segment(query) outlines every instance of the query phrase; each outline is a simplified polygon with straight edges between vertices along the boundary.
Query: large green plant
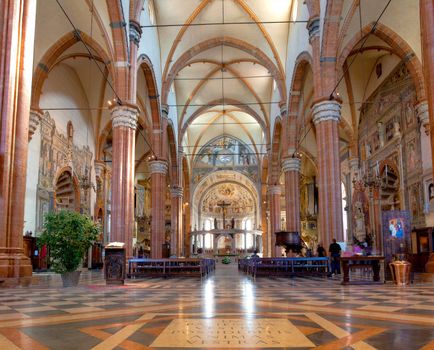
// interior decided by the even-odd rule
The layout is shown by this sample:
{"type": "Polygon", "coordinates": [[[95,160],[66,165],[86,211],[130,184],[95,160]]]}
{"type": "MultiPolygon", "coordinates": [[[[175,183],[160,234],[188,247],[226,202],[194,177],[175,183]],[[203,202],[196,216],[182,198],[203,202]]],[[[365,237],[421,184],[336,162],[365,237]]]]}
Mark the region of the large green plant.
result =
{"type": "Polygon", "coordinates": [[[38,246],[48,245],[49,251],[49,256],[53,270],[58,273],[62,273],[74,271],[79,267],[84,255],[92,244],[97,239],[99,232],[99,227],[88,217],[72,211],[62,210],[57,212],[49,213],[45,216],[45,221],[42,234],[38,239],[38,246]]]}

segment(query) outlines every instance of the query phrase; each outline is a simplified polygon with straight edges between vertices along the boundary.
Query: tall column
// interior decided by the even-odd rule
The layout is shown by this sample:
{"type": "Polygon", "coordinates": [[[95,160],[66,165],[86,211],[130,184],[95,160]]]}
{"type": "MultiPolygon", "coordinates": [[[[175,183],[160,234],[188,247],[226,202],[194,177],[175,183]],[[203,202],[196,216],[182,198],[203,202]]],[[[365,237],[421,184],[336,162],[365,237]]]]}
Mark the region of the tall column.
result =
{"type": "Polygon", "coordinates": [[[162,160],[156,160],[149,162],[151,173],[151,185],[152,207],[151,214],[152,218],[151,227],[151,258],[162,258],[162,245],[165,241],[165,217],[164,219],[165,205],[166,177],[168,170],[168,165],[166,161],[162,160]]]}
{"type": "Polygon", "coordinates": [[[2,0],[0,4],[0,26],[1,30],[0,49],[0,89],[1,93],[0,114],[0,278],[3,286],[11,286],[30,283],[32,271],[30,259],[24,255],[23,244],[24,206],[26,182],[30,102],[35,25],[36,1],[12,0],[2,0]]]}
{"type": "Polygon", "coordinates": [[[132,256],[132,242],[134,223],[134,178],[135,156],[135,134],[137,125],[138,111],[137,107],[132,105],[122,105],[111,108],[111,115],[113,132],[112,155],[112,187],[111,210],[111,226],[110,241],[124,242],[125,244],[127,258],[132,256]]]}
{"type": "Polygon", "coordinates": [[[182,255],[182,246],[183,242],[182,238],[182,211],[183,195],[183,191],[182,187],[176,186],[171,187],[171,202],[172,206],[171,211],[171,228],[172,232],[171,243],[171,253],[176,255],[178,257],[182,255]]]}
{"type": "Polygon", "coordinates": [[[312,109],[313,119],[316,129],[318,157],[318,167],[319,173],[318,180],[319,208],[319,229],[321,240],[326,248],[334,237],[339,241],[343,241],[342,208],[341,177],[340,172],[339,142],[338,127],[341,105],[336,101],[324,101],[315,104],[312,109]]]}
{"type": "MultiPolygon", "coordinates": [[[[419,4],[420,6],[420,20],[421,30],[423,61],[423,67],[427,99],[429,110],[430,132],[432,164],[434,164],[434,4],[432,0],[420,0],[419,4]]],[[[433,167],[433,174],[434,172],[434,166],[433,167]]]]}
{"type": "Polygon", "coordinates": [[[280,257],[280,248],[275,246],[276,239],[275,232],[281,231],[281,212],[280,203],[281,189],[279,185],[272,185],[274,186],[269,186],[268,191],[270,207],[270,214],[271,228],[270,232],[271,238],[271,248],[270,250],[273,257],[280,257]]]}
{"type": "Polygon", "coordinates": [[[299,182],[301,162],[300,158],[293,157],[295,158],[287,158],[283,160],[282,164],[282,168],[284,172],[285,180],[285,193],[286,215],[286,230],[294,232],[300,232],[300,189],[299,182]]]}

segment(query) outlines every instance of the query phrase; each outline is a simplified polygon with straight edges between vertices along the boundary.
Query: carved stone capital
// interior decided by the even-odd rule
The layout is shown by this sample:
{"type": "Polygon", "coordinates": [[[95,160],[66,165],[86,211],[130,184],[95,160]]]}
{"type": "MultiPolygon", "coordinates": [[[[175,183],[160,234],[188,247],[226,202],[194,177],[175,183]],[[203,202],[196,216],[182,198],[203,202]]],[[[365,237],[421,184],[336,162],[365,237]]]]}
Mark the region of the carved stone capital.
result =
{"type": "Polygon", "coordinates": [[[281,106],[280,104],[280,114],[283,119],[287,114],[287,108],[286,104],[282,104],[281,106]]]}
{"type": "Polygon", "coordinates": [[[320,30],[320,21],[319,17],[314,17],[316,18],[311,18],[307,24],[307,28],[309,33],[309,41],[312,41],[312,39],[319,36],[320,30]]]}
{"type": "Polygon", "coordinates": [[[142,30],[139,23],[135,21],[131,20],[130,22],[129,29],[129,36],[130,40],[138,46],[139,46],[142,30]]]}
{"type": "Polygon", "coordinates": [[[37,127],[38,127],[43,115],[42,111],[33,109],[30,110],[29,123],[29,134],[28,136],[30,141],[33,135],[36,131],[37,127]]]}
{"type": "Polygon", "coordinates": [[[350,169],[353,171],[357,171],[359,168],[359,159],[357,158],[350,158],[348,162],[349,164],[350,169]]]}
{"type": "Polygon", "coordinates": [[[428,136],[429,132],[429,109],[427,101],[423,101],[415,106],[416,114],[417,118],[422,126],[425,128],[425,132],[428,136]]]}
{"type": "Polygon", "coordinates": [[[95,160],[94,165],[95,171],[95,175],[101,177],[103,176],[106,166],[104,162],[103,161],[95,160]]]}
{"type": "Polygon", "coordinates": [[[282,164],[282,169],[285,173],[286,172],[292,171],[299,172],[301,168],[301,159],[297,157],[293,157],[291,158],[287,158],[283,159],[282,164]]]}
{"type": "Polygon", "coordinates": [[[137,108],[129,106],[120,106],[115,106],[111,111],[112,128],[121,127],[125,127],[130,128],[135,130],[137,126],[138,112],[137,108]]]}
{"type": "Polygon", "coordinates": [[[341,108],[341,104],[336,101],[324,101],[315,104],[312,108],[313,120],[315,125],[322,122],[327,121],[334,121],[339,122],[341,116],[340,112],[341,108]]]}
{"type": "Polygon", "coordinates": [[[174,186],[170,189],[171,197],[175,197],[182,198],[183,196],[183,188],[179,186],[174,186]]]}
{"type": "Polygon", "coordinates": [[[270,195],[280,195],[281,193],[281,187],[278,185],[273,185],[268,187],[267,192],[270,195]]]}
{"type": "Polygon", "coordinates": [[[167,104],[163,104],[161,107],[162,118],[163,117],[168,119],[169,117],[169,106],[167,104]]]}
{"type": "Polygon", "coordinates": [[[168,170],[168,166],[167,161],[159,160],[154,160],[149,162],[150,170],[151,170],[151,174],[167,174],[168,170]]]}

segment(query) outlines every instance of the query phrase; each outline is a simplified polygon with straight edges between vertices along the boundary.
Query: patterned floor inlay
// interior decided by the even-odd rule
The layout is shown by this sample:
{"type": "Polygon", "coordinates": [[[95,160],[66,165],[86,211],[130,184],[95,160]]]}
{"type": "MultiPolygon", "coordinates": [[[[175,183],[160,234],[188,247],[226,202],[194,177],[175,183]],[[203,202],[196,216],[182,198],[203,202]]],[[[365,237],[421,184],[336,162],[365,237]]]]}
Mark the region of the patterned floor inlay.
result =
{"type": "Polygon", "coordinates": [[[237,272],[236,266],[218,266],[216,273],[206,279],[152,279],[127,281],[125,286],[105,286],[101,272],[85,272],[79,288],[61,289],[59,277],[52,274],[35,276],[36,283],[30,287],[11,290],[0,290],[0,349],[46,350],[107,349],[260,349],[381,349],[406,350],[413,349],[434,350],[434,289],[432,284],[416,284],[403,288],[389,284],[373,286],[341,286],[339,279],[310,278],[259,278],[255,281],[237,272]]]}

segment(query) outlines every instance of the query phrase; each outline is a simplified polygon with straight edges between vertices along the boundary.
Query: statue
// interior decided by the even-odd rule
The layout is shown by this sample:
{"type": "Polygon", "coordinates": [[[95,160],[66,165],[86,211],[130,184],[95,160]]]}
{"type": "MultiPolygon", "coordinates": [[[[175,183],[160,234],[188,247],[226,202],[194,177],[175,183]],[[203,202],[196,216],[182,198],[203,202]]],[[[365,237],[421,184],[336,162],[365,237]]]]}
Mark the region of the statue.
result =
{"type": "Polygon", "coordinates": [[[363,204],[359,201],[355,203],[355,210],[356,208],[354,215],[356,227],[355,228],[355,237],[360,241],[364,241],[366,237],[365,219],[365,215],[363,211],[363,204]]]}
{"type": "Polygon", "coordinates": [[[214,229],[218,229],[217,224],[217,218],[214,218],[214,229]]]}

